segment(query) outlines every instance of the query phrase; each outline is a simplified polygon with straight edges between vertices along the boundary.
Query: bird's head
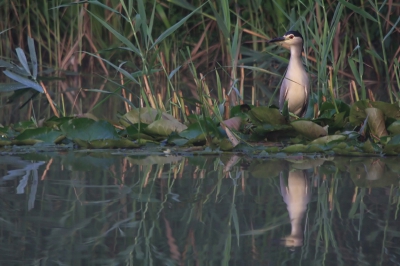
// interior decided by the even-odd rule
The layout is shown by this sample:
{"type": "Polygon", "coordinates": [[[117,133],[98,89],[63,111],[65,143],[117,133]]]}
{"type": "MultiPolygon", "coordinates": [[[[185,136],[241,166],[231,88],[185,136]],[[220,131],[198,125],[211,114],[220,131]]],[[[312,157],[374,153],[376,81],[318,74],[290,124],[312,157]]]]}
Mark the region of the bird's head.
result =
{"type": "Polygon", "coordinates": [[[302,47],[303,43],[303,38],[301,34],[297,31],[288,31],[281,37],[276,38],[269,41],[269,43],[272,43],[276,42],[290,46],[294,45],[298,45],[302,47]]]}

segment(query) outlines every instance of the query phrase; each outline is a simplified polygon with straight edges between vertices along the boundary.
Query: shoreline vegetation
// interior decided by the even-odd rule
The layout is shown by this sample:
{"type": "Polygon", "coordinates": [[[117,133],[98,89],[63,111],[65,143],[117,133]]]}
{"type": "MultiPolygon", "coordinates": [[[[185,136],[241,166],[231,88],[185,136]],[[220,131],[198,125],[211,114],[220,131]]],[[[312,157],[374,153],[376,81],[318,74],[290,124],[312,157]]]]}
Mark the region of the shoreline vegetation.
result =
{"type": "Polygon", "coordinates": [[[81,147],[92,148],[129,148],[166,139],[169,144],[179,146],[198,145],[229,150],[248,145],[255,141],[270,141],[281,144],[267,148],[267,152],[312,152],[354,155],[368,154],[379,155],[386,154],[397,155],[400,148],[399,126],[400,112],[398,103],[400,84],[400,5],[387,1],[310,1],[301,3],[296,1],[151,1],[111,1],[93,1],[72,3],[63,1],[6,1],[0,4],[2,15],[0,38],[0,81],[1,146],[42,143],[65,144],[72,142],[81,147]],[[282,115],[274,106],[277,102],[277,91],[287,65],[289,53],[284,47],[269,46],[266,42],[290,29],[299,30],[305,39],[303,59],[311,81],[311,95],[305,119],[295,120],[284,109],[282,115]],[[73,131],[81,127],[78,136],[73,131]]]}

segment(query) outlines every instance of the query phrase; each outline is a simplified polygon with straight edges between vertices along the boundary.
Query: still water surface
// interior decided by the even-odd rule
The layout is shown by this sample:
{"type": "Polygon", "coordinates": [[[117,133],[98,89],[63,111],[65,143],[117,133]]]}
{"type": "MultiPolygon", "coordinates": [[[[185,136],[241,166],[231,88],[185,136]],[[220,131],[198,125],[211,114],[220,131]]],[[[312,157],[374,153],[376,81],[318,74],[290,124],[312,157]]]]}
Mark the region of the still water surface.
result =
{"type": "Polygon", "coordinates": [[[1,208],[0,227],[0,265],[396,265],[400,264],[399,180],[400,166],[398,158],[256,158],[227,155],[205,157],[201,156],[157,155],[150,156],[117,152],[70,151],[66,152],[20,154],[3,153],[0,157],[0,185],[1,208]]]}

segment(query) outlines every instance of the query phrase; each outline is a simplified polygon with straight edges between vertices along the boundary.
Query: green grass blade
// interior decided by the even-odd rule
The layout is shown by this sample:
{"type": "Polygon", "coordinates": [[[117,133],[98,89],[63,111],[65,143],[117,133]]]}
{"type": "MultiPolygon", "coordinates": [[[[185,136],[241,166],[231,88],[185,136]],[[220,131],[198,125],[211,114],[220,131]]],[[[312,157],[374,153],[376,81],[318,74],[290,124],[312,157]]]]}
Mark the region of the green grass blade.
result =
{"type": "Polygon", "coordinates": [[[385,41],[387,37],[389,37],[394,30],[395,30],[397,25],[400,21],[400,16],[395,23],[394,23],[392,27],[389,31],[385,36],[386,37],[384,37],[382,42],[383,42],[385,41]]]}
{"type": "Polygon", "coordinates": [[[112,27],[105,21],[94,14],[88,10],[86,11],[97,20],[108,30],[115,36],[123,43],[133,52],[140,56],[142,56],[140,50],[133,45],[128,39],[117,31],[112,27]]]}
{"type": "Polygon", "coordinates": [[[175,24],[165,31],[158,37],[154,43],[150,48],[151,49],[153,48],[167,37],[173,33],[174,32],[187,21],[190,17],[201,9],[208,1],[207,1],[193,11],[185,17],[175,24]]]}
{"type": "Polygon", "coordinates": [[[50,10],[55,9],[63,8],[65,7],[69,7],[73,5],[85,4],[88,3],[88,4],[100,6],[100,7],[117,14],[124,18],[126,21],[127,19],[127,17],[123,15],[123,14],[116,10],[110,7],[109,6],[98,1],[77,1],[79,2],[74,2],[72,3],[59,5],[52,8],[50,8],[50,10]]]}
{"type": "Polygon", "coordinates": [[[354,12],[366,18],[375,22],[379,22],[376,19],[369,14],[363,9],[348,2],[344,0],[339,0],[339,2],[345,6],[350,9],[354,12]]]}
{"type": "Polygon", "coordinates": [[[148,31],[147,18],[145,9],[144,5],[143,0],[137,0],[138,6],[138,12],[140,16],[141,20],[142,36],[143,40],[144,38],[144,42],[147,46],[148,40],[148,34],[150,34],[148,31]]]}
{"type": "Polygon", "coordinates": [[[120,72],[126,77],[132,81],[138,84],[140,83],[134,78],[132,74],[131,74],[125,70],[121,68],[122,63],[120,66],[118,66],[114,65],[114,64],[107,60],[95,54],[87,52],[83,52],[89,55],[97,58],[100,59],[105,62],[109,65],[113,67],[115,69],[120,72]]]}
{"type": "Polygon", "coordinates": [[[218,26],[221,31],[226,39],[230,38],[229,30],[228,29],[224,22],[224,20],[217,11],[212,4],[210,7],[212,10],[216,19],[217,23],[218,26]]]}

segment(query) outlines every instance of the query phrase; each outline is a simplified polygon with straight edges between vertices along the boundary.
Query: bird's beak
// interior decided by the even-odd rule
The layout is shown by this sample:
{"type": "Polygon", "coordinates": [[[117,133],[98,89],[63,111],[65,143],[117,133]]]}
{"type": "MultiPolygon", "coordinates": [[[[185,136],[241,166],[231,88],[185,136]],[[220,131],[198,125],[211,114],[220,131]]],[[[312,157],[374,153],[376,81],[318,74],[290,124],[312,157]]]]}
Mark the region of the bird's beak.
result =
{"type": "Polygon", "coordinates": [[[268,43],[279,42],[281,42],[287,40],[283,37],[277,37],[279,38],[275,38],[269,41],[268,43]]]}

